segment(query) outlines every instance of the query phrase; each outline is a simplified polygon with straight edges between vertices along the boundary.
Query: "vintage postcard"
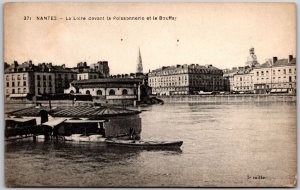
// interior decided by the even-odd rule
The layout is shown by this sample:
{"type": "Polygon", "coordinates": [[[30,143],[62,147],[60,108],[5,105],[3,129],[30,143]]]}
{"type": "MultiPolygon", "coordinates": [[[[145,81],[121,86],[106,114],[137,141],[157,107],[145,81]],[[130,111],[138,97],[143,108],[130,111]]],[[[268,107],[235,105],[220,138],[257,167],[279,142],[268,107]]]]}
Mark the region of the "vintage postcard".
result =
{"type": "Polygon", "coordinates": [[[292,3],[97,3],[18,3],[4,3],[4,71],[3,75],[5,111],[4,167],[5,185],[9,187],[295,187],[297,183],[296,118],[296,74],[296,5],[292,3]]]}

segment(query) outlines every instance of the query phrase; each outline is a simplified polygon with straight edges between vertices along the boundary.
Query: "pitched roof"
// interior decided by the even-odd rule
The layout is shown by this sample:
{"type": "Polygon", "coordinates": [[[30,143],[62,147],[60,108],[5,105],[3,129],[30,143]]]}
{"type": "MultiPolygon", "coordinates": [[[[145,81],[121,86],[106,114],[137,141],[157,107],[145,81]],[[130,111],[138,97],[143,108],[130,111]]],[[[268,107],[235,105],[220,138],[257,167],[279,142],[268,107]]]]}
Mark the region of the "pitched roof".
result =
{"type": "Polygon", "coordinates": [[[31,116],[35,117],[40,116],[40,112],[43,110],[48,111],[46,112],[51,113],[59,110],[62,108],[55,108],[51,109],[48,107],[43,106],[40,106],[36,107],[31,107],[27,108],[14,111],[8,112],[7,113],[8,115],[17,116],[31,116]]]}
{"type": "Polygon", "coordinates": [[[13,116],[28,116],[35,117],[40,116],[40,111],[44,110],[48,112],[51,116],[56,117],[79,117],[96,118],[100,118],[112,116],[131,115],[142,113],[138,111],[125,109],[121,108],[104,106],[75,106],[73,107],[60,107],[52,109],[48,107],[32,107],[19,110],[15,111],[9,112],[6,114],[13,116]]]}
{"type": "Polygon", "coordinates": [[[276,61],[273,65],[271,63],[267,62],[266,62],[262,64],[255,68],[268,68],[273,67],[288,66],[295,66],[296,64],[296,58],[293,58],[290,63],[288,60],[289,59],[280,59],[276,61]]]}
{"type": "Polygon", "coordinates": [[[82,106],[75,106],[77,107],[72,107],[55,112],[51,114],[54,117],[80,117],[97,118],[101,118],[109,116],[131,115],[139,114],[141,112],[137,111],[120,108],[112,107],[108,107],[102,106],[100,107],[96,106],[92,107],[82,106]]]}

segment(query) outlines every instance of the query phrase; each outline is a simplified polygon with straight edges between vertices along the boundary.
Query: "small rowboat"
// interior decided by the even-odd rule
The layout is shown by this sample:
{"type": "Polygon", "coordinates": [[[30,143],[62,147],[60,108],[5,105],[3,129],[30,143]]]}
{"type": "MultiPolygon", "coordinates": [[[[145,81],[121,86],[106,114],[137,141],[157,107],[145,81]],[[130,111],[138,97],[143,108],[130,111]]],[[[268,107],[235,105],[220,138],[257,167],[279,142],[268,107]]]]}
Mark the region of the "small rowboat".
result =
{"type": "Polygon", "coordinates": [[[130,148],[134,148],[151,149],[179,149],[180,147],[183,143],[183,141],[149,141],[131,140],[114,140],[108,139],[104,141],[108,144],[106,145],[117,146],[121,146],[130,148]]]}

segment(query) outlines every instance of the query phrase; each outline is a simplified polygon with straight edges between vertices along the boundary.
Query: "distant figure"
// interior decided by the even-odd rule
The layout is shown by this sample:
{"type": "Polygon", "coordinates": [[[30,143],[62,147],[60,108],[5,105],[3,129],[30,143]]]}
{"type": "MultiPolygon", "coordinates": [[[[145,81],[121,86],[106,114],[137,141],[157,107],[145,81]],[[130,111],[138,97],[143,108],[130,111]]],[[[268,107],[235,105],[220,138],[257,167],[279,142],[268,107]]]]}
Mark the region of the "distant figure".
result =
{"type": "Polygon", "coordinates": [[[99,134],[101,134],[104,138],[105,136],[105,130],[103,126],[101,126],[99,130],[99,134]]]}
{"type": "Polygon", "coordinates": [[[132,140],[135,134],[135,130],[132,128],[129,129],[130,140],[132,140]]]}

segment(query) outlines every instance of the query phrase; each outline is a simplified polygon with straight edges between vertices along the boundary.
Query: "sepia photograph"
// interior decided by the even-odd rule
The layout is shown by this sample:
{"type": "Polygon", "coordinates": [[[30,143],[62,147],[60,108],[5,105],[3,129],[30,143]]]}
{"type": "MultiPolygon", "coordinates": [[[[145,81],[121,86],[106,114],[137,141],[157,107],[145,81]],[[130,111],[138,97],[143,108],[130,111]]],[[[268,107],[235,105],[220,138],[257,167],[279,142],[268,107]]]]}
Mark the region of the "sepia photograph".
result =
{"type": "Polygon", "coordinates": [[[296,4],[287,2],[245,3],[162,2],[158,3],[100,2],[5,2],[3,6],[3,35],[4,61],[3,85],[4,113],[4,182],[6,187],[144,187],[297,187],[297,131],[296,4]]]}

